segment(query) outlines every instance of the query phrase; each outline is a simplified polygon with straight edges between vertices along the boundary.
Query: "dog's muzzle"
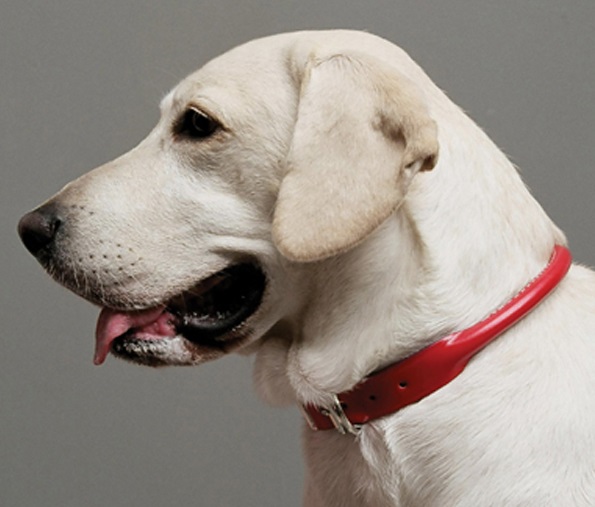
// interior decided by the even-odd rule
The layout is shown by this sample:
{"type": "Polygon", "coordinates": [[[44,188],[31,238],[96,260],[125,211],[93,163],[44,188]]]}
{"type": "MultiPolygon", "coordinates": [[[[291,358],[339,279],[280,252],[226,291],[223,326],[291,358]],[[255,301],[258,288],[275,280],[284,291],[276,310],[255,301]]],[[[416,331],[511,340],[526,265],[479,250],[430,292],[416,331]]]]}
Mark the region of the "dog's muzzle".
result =
{"type": "MultiPolygon", "coordinates": [[[[133,277],[115,260],[121,256],[91,255],[87,257],[104,257],[101,266],[85,264],[82,256],[73,254],[73,224],[67,220],[68,211],[52,201],[23,216],[18,225],[18,232],[24,245],[57,281],[89,301],[103,307],[96,330],[95,364],[102,364],[109,353],[139,363],[153,366],[201,361],[233,350],[248,339],[250,333],[244,324],[260,307],[268,283],[265,273],[254,259],[239,260],[197,281],[172,297],[165,286],[163,298],[158,294],[147,300],[138,300],[126,294],[126,280],[133,277]]],[[[142,277],[146,272],[137,272],[135,276],[142,277]]],[[[146,265],[143,270],[150,270],[152,266],[146,265]]]]}

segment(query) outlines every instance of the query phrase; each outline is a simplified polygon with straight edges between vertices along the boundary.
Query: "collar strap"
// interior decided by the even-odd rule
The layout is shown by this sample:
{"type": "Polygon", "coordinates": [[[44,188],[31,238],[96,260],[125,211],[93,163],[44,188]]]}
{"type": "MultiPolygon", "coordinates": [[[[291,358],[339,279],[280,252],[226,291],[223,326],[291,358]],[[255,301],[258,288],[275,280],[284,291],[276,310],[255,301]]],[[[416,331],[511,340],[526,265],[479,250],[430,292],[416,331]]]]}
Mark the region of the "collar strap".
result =
{"type": "Polygon", "coordinates": [[[370,375],[350,390],[334,396],[333,403],[327,407],[308,405],[303,406],[303,412],[311,428],[315,430],[337,429],[341,433],[357,433],[363,424],[393,413],[428,396],[450,382],[461,373],[471,358],[496,338],[525,316],[551,292],[565,276],[572,262],[571,252],[563,246],[556,245],[549,262],[544,270],[507,303],[482,321],[467,329],[453,333],[401,361],[370,375]]]}

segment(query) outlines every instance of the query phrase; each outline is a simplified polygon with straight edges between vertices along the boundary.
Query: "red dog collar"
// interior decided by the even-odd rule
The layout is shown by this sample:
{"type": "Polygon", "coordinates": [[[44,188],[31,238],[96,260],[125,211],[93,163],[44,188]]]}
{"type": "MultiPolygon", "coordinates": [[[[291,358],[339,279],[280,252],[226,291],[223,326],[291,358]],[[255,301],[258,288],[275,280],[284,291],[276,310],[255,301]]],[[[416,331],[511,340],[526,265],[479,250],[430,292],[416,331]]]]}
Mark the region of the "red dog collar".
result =
{"type": "Polygon", "coordinates": [[[341,433],[357,433],[363,424],[393,413],[433,393],[448,383],[461,373],[471,358],[501,334],[525,316],[553,290],[564,277],[570,267],[572,259],[571,254],[567,248],[557,244],[546,268],[512,299],[484,320],[467,329],[449,335],[415,354],[364,379],[351,390],[336,395],[331,407],[303,406],[304,415],[313,430],[337,429],[341,433]]]}

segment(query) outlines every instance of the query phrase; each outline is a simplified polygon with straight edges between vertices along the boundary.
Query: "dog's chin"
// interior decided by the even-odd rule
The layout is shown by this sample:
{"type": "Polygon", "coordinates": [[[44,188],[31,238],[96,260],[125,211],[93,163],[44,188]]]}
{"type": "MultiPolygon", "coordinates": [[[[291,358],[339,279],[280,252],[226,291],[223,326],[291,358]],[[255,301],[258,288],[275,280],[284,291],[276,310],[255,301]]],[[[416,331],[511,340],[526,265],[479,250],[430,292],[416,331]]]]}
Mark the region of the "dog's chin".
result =
{"type": "Polygon", "coordinates": [[[121,311],[105,308],[100,315],[97,327],[95,363],[102,364],[109,353],[134,363],[148,366],[193,365],[212,360],[241,348],[249,341],[252,335],[249,319],[259,310],[266,288],[266,277],[260,267],[250,262],[231,266],[201,281],[191,288],[159,306],[139,311],[121,311]]]}

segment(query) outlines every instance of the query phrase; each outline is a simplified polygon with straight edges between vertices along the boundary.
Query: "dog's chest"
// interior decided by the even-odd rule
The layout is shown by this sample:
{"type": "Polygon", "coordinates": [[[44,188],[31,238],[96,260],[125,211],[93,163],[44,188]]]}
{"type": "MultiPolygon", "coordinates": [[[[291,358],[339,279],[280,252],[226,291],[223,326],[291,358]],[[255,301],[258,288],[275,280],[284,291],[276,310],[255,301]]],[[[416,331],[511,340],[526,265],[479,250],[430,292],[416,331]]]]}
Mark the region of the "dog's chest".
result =
{"type": "Polygon", "coordinates": [[[306,429],[305,441],[305,452],[311,486],[316,490],[316,497],[320,499],[320,504],[329,507],[392,507],[401,505],[399,498],[400,478],[397,472],[398,464],[389,458],[385,445],[383,445],[379,434],[362,434],[357,438],[350,435],[341,435],[333,431],[316,432],[306,429]]]}

